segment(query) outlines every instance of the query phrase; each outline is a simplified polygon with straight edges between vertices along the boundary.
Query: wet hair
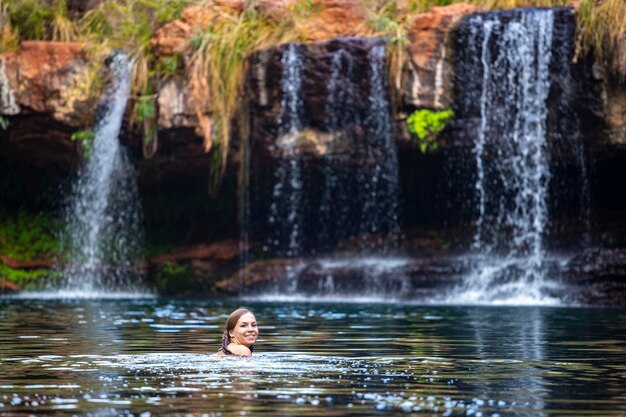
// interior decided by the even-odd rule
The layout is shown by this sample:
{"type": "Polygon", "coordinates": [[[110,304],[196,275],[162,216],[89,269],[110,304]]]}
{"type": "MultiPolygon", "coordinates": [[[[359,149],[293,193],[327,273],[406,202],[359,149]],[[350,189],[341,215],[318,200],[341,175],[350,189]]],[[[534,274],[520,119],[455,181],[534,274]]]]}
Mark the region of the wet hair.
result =
{"type": "MultiPolygon", "coordinates": [[[[239,307],[230,314],[227,319],[224,327],[222,339],[222,345],[219,350],[226,354],[231,355],[235,354],[226,348],[231,342],[230,333],[235,327],[241,317],[248,313],[255,315],[249,308],[243,307],[239,307]]],[[[253,346],[248,347],[252,353],[253,350],[253,346]]]]}

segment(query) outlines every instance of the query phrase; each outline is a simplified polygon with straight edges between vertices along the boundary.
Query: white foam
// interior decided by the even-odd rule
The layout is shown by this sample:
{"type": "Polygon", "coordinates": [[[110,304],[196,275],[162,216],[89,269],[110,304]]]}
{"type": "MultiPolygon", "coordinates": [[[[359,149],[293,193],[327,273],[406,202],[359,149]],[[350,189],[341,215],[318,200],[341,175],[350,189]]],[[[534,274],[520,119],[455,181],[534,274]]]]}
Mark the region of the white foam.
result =
{"type": "Polygon", "coordinates": [[[23,292],[15,295],[6,296],[6,298],[19,299],[65,300],[82,299],[149,299],[156,298],[156,294],[144,292],[121,292],[101,291],[61,290],[57,291],[23,292]]]}

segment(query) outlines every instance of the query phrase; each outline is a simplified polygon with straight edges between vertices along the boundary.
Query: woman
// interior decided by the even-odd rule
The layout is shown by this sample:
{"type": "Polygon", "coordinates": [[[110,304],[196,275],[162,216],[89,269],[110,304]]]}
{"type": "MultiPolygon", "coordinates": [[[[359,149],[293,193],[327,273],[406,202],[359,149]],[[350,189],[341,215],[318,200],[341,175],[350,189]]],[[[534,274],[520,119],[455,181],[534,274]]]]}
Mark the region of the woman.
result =
{"type": "Polygon", "coordinates": [[[240,307],[230,314],[226,322],[223,333],[222,345],[218,352],[218,355],[252,356],[253,346],[259,334],[255,317],[253,313],[248,308],[240,307]]]}

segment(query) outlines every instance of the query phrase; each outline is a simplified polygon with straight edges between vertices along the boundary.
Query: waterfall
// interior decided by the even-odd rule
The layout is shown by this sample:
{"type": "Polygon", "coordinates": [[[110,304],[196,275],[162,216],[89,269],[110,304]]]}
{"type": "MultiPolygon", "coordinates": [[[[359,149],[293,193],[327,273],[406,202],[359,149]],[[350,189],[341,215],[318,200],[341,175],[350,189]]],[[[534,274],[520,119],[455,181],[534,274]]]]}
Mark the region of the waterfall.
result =
{"type": "MultiPolygon", "coordinates": [[[[342,159],[329,152],[322,160],[322,166],[323,188],[320,201],[320,232],[323,240],[320,245],[332,249],[332,242],[341,239],[345,239],[349,237],[350,230],[344,226],[350,223],[350,193],[349,186],[350,182],[342,169],[342,159]]],[[[327,128],[330,133],[332,140],[340,140],[339,132],[342,127],[357,119],[355,98],[357,97],[356,84],[350,80],[355,78],[354,69],[354,57],[348,52],[340,48],[331,54],[330,73],[325,108],[325,112],[328,116],[327,128]]]]}
{"type": "Polygon", "coordinates": [[[283,157],[279,159],[276,171],[268,222],[270,229],[274,231],[270,236],[267,242],[268,246],[273,247],[279,250],[286,247],[285,256],[294,257],[300,255],[302,234],[302,224],[303,184],[301,166],[301,155],[295,143],[296,135],[302,127],[301,116],[302,109],[301,90],[303,65],[302,58],[295,44],[289,44],[282,57],[281,105],[278,123],[279,129],[278,133],[282,141],[278,145],[281,149],[283,157]]]}
{"type": "Polygon", "coordinates": [[[141,255],[142,234],[140,226],[141,212],[134,170],[118,140],[122,122],[130,90],[131,62],[121,53],[112,58],[110,69],[113,76],[112,84],[103,96],[103,113],[95,128],[95,135],[86,163],[79,173],[67,202],[66,214],[68,225],[62,237],[67,246],[62,262],[65,266],[62,271],[65,278],[64,287],[58,290],[70,297],[113,296],[137,291],[132,278],[137,274],[133,265],[141,255]]]}
{"type": "Polygon", "coordinates": [[[6,69],[6,56],[0,56],[0,113],[3,115],[14,115],[18,114],[20,110],[16,100],[14,92],[11,88],[6,69]]]}
{"type": "Polygon", "coordinates": [[[380,252],[394,246],[399,234],[398,171],[397,157],[391,130],[391,117],[387,91],[385,45],[381,43],[370,47],[359,63],[349,51],[340,48],[332,52],[326,70],[328,74],[327,97],[325,108],[327,119],[324,127],[328,132],[328,149],[311,162],[312,156],[303,154],[298,143],[300,133],[310,122],[303,117],[307,97],[302,85],[305,80],[303,54],[295,44],[288,45],[282,54],[281,105],[278,121],[278,139],[276,143],[280,155],[275,172],[268,223],[270,233],[265,243],[280,255],[292,257],[332,250],[339,240],[358,237],[360,250],[380,252]],[[366,81],[355,79],[358,72],[368,74],[366,81]],[[316,236],[305,236],[305,228],[313,228],[316,236]],[[318,173],[312,173],[311,164],[321,168],[318,173]],[[353,173],[346,169],[346,165],[355,167],[353,173]]]}
{"type": "Polygon", "coordinates": [[[550,90],[550,66],[553,48],[554,11],[531,9],[507,14],[496,13],[475,15],[465,21],[463,31],[468,33],[466,57],[465,78],[477,80],[479,94],[465,101],[465,106],[474,107],[479,116],[473,152],[476,168],[475,188],[477,205],[472,248],[480,254],[480,259],[460,290],[451,299],[456,302],[528,302],[537,303],[554,301],[545,296],[546,288],[552,284],[546,277],[546,250],[544,241],[549,221],[548,205],[550,176],[550,153],[547,138],[548,95],[550,90]]]}
{"type": "MultiPolygon", "coordinates": [[[[266,225],[252,230],[264,232],[262,237],[250,241],[264,242],[263,250],[270,255],[289,258],[298,258],[285,267],[285,276],[268,287],[270,296],[297,295],[305,284],[300,282],[301,276],[311,265],[329,271],[318,291],[324,294],[334,293],[333,276],[338,269],[335,265],[344,265],[326,257],[340,249],[344,260],[358,270],[362,278],[363,295],[375,294],[380,288],[375,278],[396,267],[397,259],[387,260],[399,239],[399,179],[397,153],[392,135],[392,121],[387,82],[386,46],[382,39],[350,38],[308,48],[298,44],[290,44],[280,49],[282,76],[278,85],[281,106],[277,120],[276,137],[271,147],[276,157],[266,225]],[[319,103],[320,91],[326,89],[326,100],[319,103]]],[[[254,219],[255,209],[250,209],[250,219],[254,219]]],[[[263,202],[258,196],[250,200],[263,202]]],[[[260,191],[251,186],[251,193],[260,191]]]]}
{"type": "Polygon", "coordinates": [[[387,95],[386,50],[385,45],[377,45],[368,52],[368,60],[370,64],[369,78],[370,92],[367,99],[368,105],[365,121],[367,133],[367,142],[361,157],[361,163],[371,164],[370,172],[362,171],[358,179],[359,194],[362,198],[361,230],[362,236],[374,235],[384,232],[386,236],[375,241],[375,248],[381,248],[382,244],[386,242],[385,248],[394,244],[397,240],[399,232],[399,205],[398,201],[399,187],[399,180],[397,154],[392,137],[391,109],[387,95]]]}

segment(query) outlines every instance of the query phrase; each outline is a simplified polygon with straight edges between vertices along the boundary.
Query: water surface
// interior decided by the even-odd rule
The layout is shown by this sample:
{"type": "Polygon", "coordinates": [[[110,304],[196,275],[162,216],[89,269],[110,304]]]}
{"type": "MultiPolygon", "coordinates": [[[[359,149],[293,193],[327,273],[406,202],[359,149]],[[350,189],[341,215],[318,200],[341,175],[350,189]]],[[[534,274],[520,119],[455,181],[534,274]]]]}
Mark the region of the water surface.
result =
{"type": "Polygon", "coordinates": [[[451,307],[357,304],[253,303],[262,331],[253,359],[230,359],[215,356],[226,314],[239,305],[235,302],[161,300],[115,301],[0,300],[0,414],[22,415],[41,414],[124,415],[182,415],[343,416],[432,415],[515,416],[582,415],[609,416],[626,415],[626,309],[587,309],[532,307],[451,307]]]}

